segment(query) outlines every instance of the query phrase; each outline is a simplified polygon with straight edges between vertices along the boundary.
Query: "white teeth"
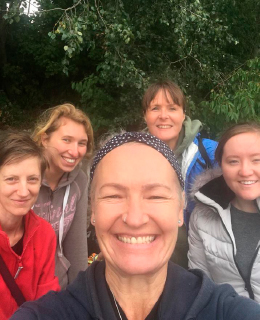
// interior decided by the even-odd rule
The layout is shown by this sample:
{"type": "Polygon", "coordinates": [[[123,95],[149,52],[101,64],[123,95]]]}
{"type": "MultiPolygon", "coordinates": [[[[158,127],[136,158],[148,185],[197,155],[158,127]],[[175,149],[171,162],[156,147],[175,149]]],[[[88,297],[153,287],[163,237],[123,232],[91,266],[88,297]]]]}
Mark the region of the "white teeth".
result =
{"type": "Polygon", "coordinates": [[[75,163],[76,160],[75,159],[65,158],[63,157],[64,160],[70,163],[75,163]]]}
{"type": "Polygon", "coordinates": [[[239,182],[246,185],[250,185],[256,183],[256,181],[241,181],[239,182]]]}
{"type": "Polygon", "coordinates": [[[133,244],[141,244],[150,243],[154,241],[155,237],[153,236],[144,236],[142,237],[130,237],[132,238],[126,237],[118,237],[118,238],[121,242],[133,244]]]}
{"type": "Polygon", "coordinates": [[[172,127],[169,125],[158,125],[159,128],[166,129],[172,127]]]}

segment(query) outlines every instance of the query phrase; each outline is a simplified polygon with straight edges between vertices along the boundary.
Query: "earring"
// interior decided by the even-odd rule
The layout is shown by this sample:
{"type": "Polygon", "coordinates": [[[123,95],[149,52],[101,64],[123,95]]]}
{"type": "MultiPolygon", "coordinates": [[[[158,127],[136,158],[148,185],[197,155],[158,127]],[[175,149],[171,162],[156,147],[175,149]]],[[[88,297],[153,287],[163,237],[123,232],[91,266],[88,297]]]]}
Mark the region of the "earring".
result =
{"type": "Polygon", "coordinates": [[[93,219],[92,223],[95,224],[95,219],[93,219]]]}
{"type": "Polygon", "coordinates": [[[178,221],[178,224],[182,223],[181,222],[180,218],[178,221]]]}

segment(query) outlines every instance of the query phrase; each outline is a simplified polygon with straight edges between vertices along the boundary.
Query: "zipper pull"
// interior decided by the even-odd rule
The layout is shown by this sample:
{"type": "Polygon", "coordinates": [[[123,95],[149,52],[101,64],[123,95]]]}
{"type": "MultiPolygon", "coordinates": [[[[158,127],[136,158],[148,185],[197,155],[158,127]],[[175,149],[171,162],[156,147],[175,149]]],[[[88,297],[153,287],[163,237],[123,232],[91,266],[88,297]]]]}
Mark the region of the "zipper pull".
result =
{"type": "Polygon", "coordinates": [[[15,280],[18,276],[20,272],[23,268],[23,266],[21,265],[17,267],[19,268],[18,269],[14,277],[15,280]]]}

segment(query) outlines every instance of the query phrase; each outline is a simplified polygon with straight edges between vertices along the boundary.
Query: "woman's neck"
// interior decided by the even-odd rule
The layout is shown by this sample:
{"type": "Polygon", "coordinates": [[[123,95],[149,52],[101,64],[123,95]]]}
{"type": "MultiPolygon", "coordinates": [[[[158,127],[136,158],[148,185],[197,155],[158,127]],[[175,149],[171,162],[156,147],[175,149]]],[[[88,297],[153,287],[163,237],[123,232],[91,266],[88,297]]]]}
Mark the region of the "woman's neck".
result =
{"type": "Polygon", "coordinates": [[[251,200],[246,200],[235,197],[231,202],[233,206],[239,210],[250,213],[254,213],[258,212],[258,209],[256,204],[255,201],[251,200]]]}
{"type": "Polygon", "coordinates": [[[60,180],[64,173],[65,172],[55,170],[51,167],[47,169],[46,168],[45,174],[44,176],[48,184],[52,190],[55,190],[58,185],[60,180]]]}
{"type": "Polygon", "coordinates": [[[6,233],[9,239],[10,245],[11,247],[15,245],[22,237],[24,233],[24,217],[18,216],[11,216],[7,214],[1,214],[0,212],[0,222],[2,230],[6,233]]]}
{"type": "Polygon", "coordinates": [[[177,137],[176,139],[175,139],[168,141],[167,145],[168,145],[171,150],[174,151],[177,145],[178,139],[177,137]]]}
{"type": "Polygon", "coordinates": [[[146,318],[161,295],[164,287],[167,275],[167,265],[160,270],[156,273],[152,275],[136,275],[132,276],[122,275],[110,268],[107,263],[106,268],[106,279],[110,289],[113,295],[123,310],[128,320],[142,320],[146,318]]]}

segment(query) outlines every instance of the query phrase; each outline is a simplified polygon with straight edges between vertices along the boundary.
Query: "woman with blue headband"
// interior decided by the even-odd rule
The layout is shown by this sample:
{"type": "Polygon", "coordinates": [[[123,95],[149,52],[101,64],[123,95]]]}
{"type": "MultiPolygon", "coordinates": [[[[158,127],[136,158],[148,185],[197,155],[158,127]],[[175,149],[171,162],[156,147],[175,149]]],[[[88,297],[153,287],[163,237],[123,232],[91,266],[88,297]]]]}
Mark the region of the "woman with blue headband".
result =
{"type": "Polygon", "coordinates": [[[219,320],[255,320],[260,318],[260,306],[253,301],[238,296],[230,285],[217,286],[199,270],[187,271],[169,261],[176,242],[179,226],[183,224],[184,185],[177,160],[169,147],[156,137],[143,133],[126,133],[113,137],[100,149],[95,157],[91,171],[91,205],[92,211],[91,222],[95,227],[98,241],[105,261],[96,261],[84,272],[80,272],[74,283],[68,286],[66,290],[60,293],[50,293],[35,302],[25,303],[11,319],[44,320],[50,319],[63,320],[100,319],[115,320],[142,320],[155,319],[170,320],[174,319],[219,320]]]}

